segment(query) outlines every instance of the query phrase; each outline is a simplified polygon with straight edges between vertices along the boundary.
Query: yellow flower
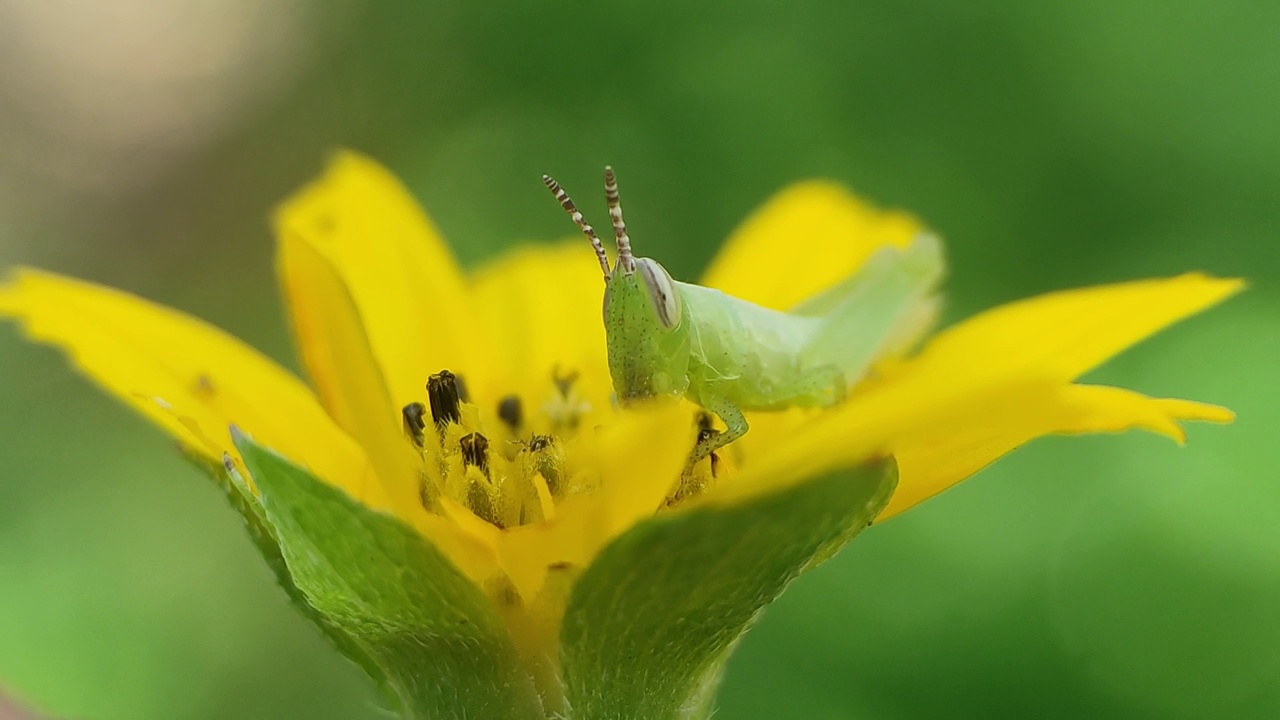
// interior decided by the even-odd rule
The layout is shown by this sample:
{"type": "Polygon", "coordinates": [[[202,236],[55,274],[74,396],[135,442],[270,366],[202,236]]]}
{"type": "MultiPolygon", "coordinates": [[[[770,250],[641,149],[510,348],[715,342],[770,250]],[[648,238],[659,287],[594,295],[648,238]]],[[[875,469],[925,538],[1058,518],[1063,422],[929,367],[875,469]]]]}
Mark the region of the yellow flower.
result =
{"type": "MultiPolygon", "coordinates": [[[[363,156],[340,154],[321,178],[286,203],[276,217],[280,279],[309,387],[257,351],[200,321],[120,292],[34,270],[19,270],[0,292],[0,314],[20,319],[31,338],[64,347],[80,369],[202,457],[239,463],[233,426],[369,507],[389,513],[422,534],[501,607],[517,644],[529,658],[553,646],[568,586],[549,577],[572,577],[612,540],[655,513],[728,506],[879,457],[896,457],[900,479],[881,520],[949,488],[1018,445],[1048,433],[1121,432],[1138,426],[1183,441],[1182,420],[1231,421],[1231,412],[1215,406],[1074,382],[1079,376],[1140,340],[1239,291],[1242,282],[1193,274],[1055,293],[993,309],[936,335],[917,353],[886,361],[836,409],[752,415],[750,433],[698,469],[698,492],[676,498],[677,480],[696,433],[696,409],[684,403],[621,413],[611,403],[600,307],[602,289],[597,264],[584,241],[519,249],[465,276],[433,225],[395,178],[363,156]]],[[[702,283],[765,306],[786,309],[853,272],[878,246],[905,245],[921,228],[910,215],[873,209],[833,184],[809,181],[784,190],[734,232],[702,283]]]]}

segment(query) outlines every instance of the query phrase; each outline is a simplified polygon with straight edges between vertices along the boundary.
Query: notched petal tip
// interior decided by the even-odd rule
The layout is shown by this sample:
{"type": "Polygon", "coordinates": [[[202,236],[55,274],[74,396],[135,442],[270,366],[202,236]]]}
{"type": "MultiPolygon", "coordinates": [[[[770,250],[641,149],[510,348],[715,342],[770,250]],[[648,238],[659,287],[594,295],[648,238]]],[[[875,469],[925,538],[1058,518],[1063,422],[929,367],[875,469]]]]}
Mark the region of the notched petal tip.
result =
{"type": "Polygon", "coordinates": [[[1236,416],[1234,412],[1227,408],[1211,404],[1179,399],[1159,398],[1151,401],[1154,407],[1168,419],[1175,431],[1162,433],[1174,440],[1180,446],[1185,446],[1187,439],[1186,431],[1180,423],[1188,421],[1195,421],[1228,424],[1234,422],[1236,416]]]}

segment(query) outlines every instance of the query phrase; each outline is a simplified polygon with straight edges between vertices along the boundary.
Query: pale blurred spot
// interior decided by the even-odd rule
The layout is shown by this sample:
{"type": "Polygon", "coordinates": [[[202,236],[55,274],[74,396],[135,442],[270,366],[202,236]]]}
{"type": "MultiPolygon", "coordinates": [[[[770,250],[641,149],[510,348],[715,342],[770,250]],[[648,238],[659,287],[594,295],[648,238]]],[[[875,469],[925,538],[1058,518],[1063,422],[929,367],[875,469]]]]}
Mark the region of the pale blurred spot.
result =
{"type": "Polygon", "coordinates": [[[2,694],[0,694],[0,720],[39,720],[43,716],[39,716],[30,711],[23,708],[2,694]]]}
{"type": "Polygon", "coordinates": [[[106,3],[77,0],[34,1],[0,0],[0,203],[66,192],[112,197],[127,194],[162,175],[171,166],[253,116],[253,111],[298,73],[309,50],[310,5],[289,0],[262,3],[254,0],[116,0],[106,3]]]}

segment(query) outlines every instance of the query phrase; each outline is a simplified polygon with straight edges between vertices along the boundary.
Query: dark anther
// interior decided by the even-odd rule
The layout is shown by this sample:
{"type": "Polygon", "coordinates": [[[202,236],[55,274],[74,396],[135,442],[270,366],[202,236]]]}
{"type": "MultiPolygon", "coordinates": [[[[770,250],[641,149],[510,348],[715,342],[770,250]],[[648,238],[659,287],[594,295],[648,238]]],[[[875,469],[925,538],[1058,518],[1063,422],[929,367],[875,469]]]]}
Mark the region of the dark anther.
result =
{"type": "Polygon", "coordinates": [[[460,391],[457,377],[451,372],[445,370],[430,376],[427,383],[427,390],[431,414],[437,427],[441,427],[450,422],[458,422],[460,418],[460,391]]]}
{"type": "Polygon", "coordinates": [[[558,367],[553,370],[552,379],[560,394],[564,398],[568,398],[579,375],[578,371],[571,371],[562,375],[558,367]]]}
{"type": "Polygon", "coordinates": [[[538,452],[547,449],[553,442],[553,437],[546,435],[533,435],[528,444],[528,449],[533,452],[538,452]]]}
{"type": "Polygon", "coordinates": [[[454,380],[457,390],[457,394],[461,402],[470,402],[470,397],[466,384],[462,375],[457,374],[453,374],[454,380]]]}
{"type": "Polygon", "coordinates": [[[486,437],[479,433],[471,433],[460,438],[459,442],[463,459],[465,465],[478,467],[487,478],[489,474],[489,460],[488,455],[489,443],[486,437]]]}
{"type": "Polygon", "coordinates": [[[514,432],[518,430],[522,424],[523,419],[522,414],[522,405],[519,397],[515,395],[508,395],[499,402],[498,409],[499,418],[514,432]]]}
{"type": "Polygon", "coordinates": [[[403,427],[405,432],[417,447],[423,448],[425,437],[424,433],[426,408],[423,403],[415,402],[407,405],[402,409],[403,427]]]}

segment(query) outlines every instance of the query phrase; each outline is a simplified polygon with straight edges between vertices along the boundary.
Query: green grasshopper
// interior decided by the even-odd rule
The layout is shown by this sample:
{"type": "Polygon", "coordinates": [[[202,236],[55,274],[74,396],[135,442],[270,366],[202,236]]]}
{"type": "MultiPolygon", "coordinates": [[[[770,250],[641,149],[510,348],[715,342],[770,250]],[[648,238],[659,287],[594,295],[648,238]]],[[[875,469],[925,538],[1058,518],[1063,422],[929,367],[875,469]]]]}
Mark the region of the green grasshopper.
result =
{"type": "Polygon", "coordinates": [[[617,259],[611,268],[602,243],[560,184],[545,174],[543,181],[594,248],[605,280],[603,309],[609,369],[619,403],[662,395],[683,396],[718,416],[727,427],[723,434],[703,429],[685,471],[720,448],[743,436],[750,427],[742,411],[766,411],[800,407],[826,407],[839,403],[879,356],[916,336],[932,318],[938,304],[933,293],[945,267],[939,240],[922,233],[906,249],[885,248],[877,252],[854,274],[788,312],[769,309],[707,287],[675,281],[657,260],[633,256],[623,216],[613,168],[605,167],[605,191],[617,245],[617,259]]]}

